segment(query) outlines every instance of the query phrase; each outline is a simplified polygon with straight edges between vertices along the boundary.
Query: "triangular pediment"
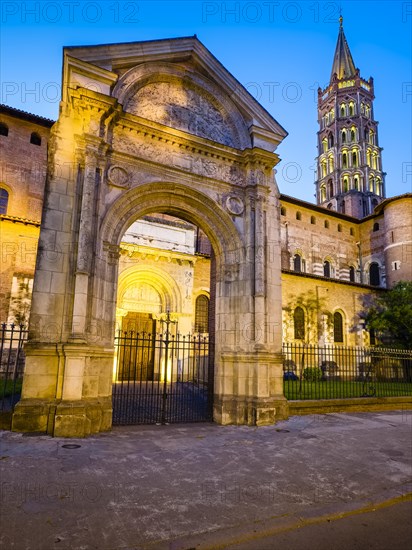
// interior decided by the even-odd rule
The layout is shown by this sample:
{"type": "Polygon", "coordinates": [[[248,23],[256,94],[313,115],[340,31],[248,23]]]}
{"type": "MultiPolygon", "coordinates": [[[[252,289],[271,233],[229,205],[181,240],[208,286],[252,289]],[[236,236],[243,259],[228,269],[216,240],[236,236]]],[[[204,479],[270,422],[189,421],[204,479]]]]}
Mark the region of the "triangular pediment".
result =
{"type": "Polygon", "coordinates": [[[65,64],[63,89],[70,87],[83,86],[87,77],[95,79],[100,91],[117,98],[127,112],[145,118],[155,117],[154,121],[167,125],[174,125],[180,129],[236,148],[259,147],[272,152],[288,133],[282,127],[231,74],[196,37],[179,38],[128,43],[70,47],[64,49],[65,64]],[[167,108],[163,108],[164,99],[170,100],[167,108]],[[147,105],[152,97],[152,106],[147,105]],[[226,132],[225,127],[234,129],[226,132]]]}

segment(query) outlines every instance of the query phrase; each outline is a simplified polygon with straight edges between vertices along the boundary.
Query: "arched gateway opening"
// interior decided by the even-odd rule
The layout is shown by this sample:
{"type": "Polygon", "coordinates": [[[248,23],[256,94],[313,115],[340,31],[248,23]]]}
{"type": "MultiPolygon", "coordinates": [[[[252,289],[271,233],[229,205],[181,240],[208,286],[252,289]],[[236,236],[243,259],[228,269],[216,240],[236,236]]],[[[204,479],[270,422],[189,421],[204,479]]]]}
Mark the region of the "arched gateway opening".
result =
{"type": "Polygon", "coordinates": [[[121,239],[118,276],[112,398],[113,425],[211,421],[213,417],[214,361],[214,338],[215,284],[211,289],[211,270],[215,264],[211,243],[202,229],[180,218],[163,213],[151,212],[130,225],[121,239]]]}
{"type": "MultiPolygon", "coordinates": [[[[219,350],[224,345],[225,331],[220,330],[216,340],[216,315],[221,299],[216,287],[223,270],[243,263],[244,248],[230,214],[216,211],[216,204],[203,193],[181,184],[173,184],[171,194],[169,182],[156,182],[125,194],[109,211],[102,226],[105,241],[118,248],[117,279],[118,283],[116,298],[115,351],[113,374],[113,424],[151,423],[213,420],[215,377],[214,364],[216,344],[219,350]],[[207,332],[196,331],[196,304],[193,297],[206,292],[209,299],[212,293],[212,305],[207,332]],[[200,281],[195,284],[196,262],[198,266],[200,281]],[[138,264],[133,265],[133,254],[137,254],[138,264]]],[[[218,326],[227,327],[226,320],[218,326]]],[[[235,326],[229,333],[237,331],[235,326]]]]}
{"type": "MultiPolygon", "coordinates": [[[[273,169],[279,160],[274,150],[287,133],[194,37],[141,43],[65,48],[60,115],[50,134],[47,186],[33,293],[22,397],[13,414],[14,431],[43,431],[57,436],[76,437],[111,429],[113,421],[113,382],[130,378],[130,369],[140,361],[134,377],[147,383],[169,383],[180,375],[178,368],[171,374],[170,345],[161,362],[156,345],[150,342],[150,357],[144,365],[141,348],[131,352],[131,346],[114,345],[116,322],[121,330],[150,334],[162,324],[173,331],[166,312],[177,314],[187,306],[186,286],[156,264],[148,281],[146,264],[127,272],[121,261],[125,252],[124,235],[133,224],[154,216],[180,220],[204,231],[213,250],[211,273],[213,353],[213,394],[208,394],[214,421],[224,424],[268,425],[287,414],[282,381],[279,195],[273,169]],[[130,310],[123,312],[140,297],[151,311],[130,310]]],[[[204,300],[199,300],[197,326],[204,326],[204,300]]],[[[181,359],[192,357],[191,350],[185,350],[181,359]]],[[[203,376],[198,365],[195,378],[203,376]]]]}

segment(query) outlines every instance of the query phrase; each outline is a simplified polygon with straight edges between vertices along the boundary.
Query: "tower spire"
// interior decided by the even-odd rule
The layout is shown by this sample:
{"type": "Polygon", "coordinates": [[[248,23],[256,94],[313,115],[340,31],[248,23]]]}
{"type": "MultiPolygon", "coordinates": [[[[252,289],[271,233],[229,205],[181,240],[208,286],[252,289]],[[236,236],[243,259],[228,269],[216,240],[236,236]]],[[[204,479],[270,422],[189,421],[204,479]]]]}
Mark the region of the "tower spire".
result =
{"type": "Polygon", "coordinates": [[[337,74],[338,79],[349,78],[356,74],[356,69],[354,63],[343,29],[343,18],[340,14],[339,22],[340,24],[338,38],[334,56],[330,80],[332,82],[334,74],[337,74]]]}

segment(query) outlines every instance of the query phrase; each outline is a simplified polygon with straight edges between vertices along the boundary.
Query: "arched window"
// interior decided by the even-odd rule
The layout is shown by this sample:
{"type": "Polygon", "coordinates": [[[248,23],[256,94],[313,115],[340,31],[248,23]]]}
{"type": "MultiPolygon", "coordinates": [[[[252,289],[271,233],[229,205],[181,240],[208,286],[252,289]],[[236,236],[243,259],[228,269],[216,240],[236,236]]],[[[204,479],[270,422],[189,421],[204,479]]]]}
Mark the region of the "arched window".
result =
{"type": "Polygon", "coordinates": [[[341,343],[344,341],[343,334],[343,318],[341,313],[335,311],[333,319],[334,339],[334,343],[341,343]]]}
{"type": "Polygon", "coordinates": [[[329,261],[327,260],[325,260],[323,266],[324,276],[328,278],[332,277],[331,276],[331,265],[329,261]]]}
{"type": "Polygon", "coordinates": [[[375,135],[373,130],[371,130],[373,129],[369,130],[369,142],[372,146],[373,145],[375,144],[375,135]]]}
{"type": "Polygon", "coordinates": [[[349,269],[349,279],[351,282],[355,282],[355,268],[352,266],[350,266],[349,269]]]}
{"type": "Polygon", "coordinates": [[[329,169],[329,173],[333,172],[334,168],[334,159],[332,155],[331,154],[328,158],[329,169]]]}
{"type": "Polygon", "coordinates": [[[332,133],[330,133],[329,136],[329,148],[332,148],[334,145],[334,138],[332,133]]]}
{"type": "Polygon", "coordinates": [[[1,122],[0,125],[0,135],[3,136],[7,137],[8,135],[9,129],[7,125],[5,123],[1,122]]]}
{"type": "Polygon", "coordinates": [[[9,199],[9,194],[6,189],[2,188],[0,188],[0,214],[7,214],[8,201],[9,199]]]}
{"type": "Polygon", "coordinates": [[[328,182],[328,188],[329,198],[333,197],[334,193],[333,183],[331,179],[328,182]]]}
{"type": "Polygon", "coordinates": [[[369,167],[371,166],[371,151],[369,148],[366,153],[366,162],[369,167]]]}
{"type": "Polygon", "coordinates": [[[30,143],[35,145],[40,146],[41,144],[41,137],[38,133],[34,132],[31,135],[30,139],[30,143]]]}
{"type": "Polygon", "coordinates": [[[297,307],[294,311],[294,338],[298,340],[303,340],[305,337],[305,315],[303,310],[301,307],[297,307]]]}
{"type": "Polygon", "coordinates": [[[341,117],[345,117],[346,113],[346,106],[345,104],[341,104],[340,109],[340,115],[341,117]]]}
{"type": "Polygon", "coordinates": [[[343,154],[342,152],[342,166],[345,170],[348,166],[348,163],[347,154],[345,151],[343,154]]]}
{"type": "Polygon", "coordinates": [[[356,141],[356,132],[355,128],[351,128],[351,141],[354,142],[356,141]]]}
{"type": "Polygon", "coordinates": [[[342,225],[340,224],[337,225],[337,230],[338,232],[342,232],[342,225]]]}
{"type": "Polygon", "coordinates": [[[359,191],[359,178],[356,174],[356,176],[354,176],[354,188],[359,191]]]}
{"type": "Polygon", "coordinates": [[[352,153],[352,165],[353,167],[357,167],[358,165],[358,158],[357,153],[358,152],[354,151],[352,153]]]}
{"type": "Polygon", "coordinates": [[[372,165],[374,169],[378,169],[378,156],[376,152],[374,152],[372,158],[372,165]]]}
{"type": "Polygon", "coordinates": [[[322,160],[321,164],[322,176],[322,177],[326,177],[327,173],[327,165],[326,160],[322,160]]]}
{"type": "Polygon", "coordinates": [[[324,185],[320,187],[320,201],[323,202],[326,200],[326,188],[324,185]]]}
{"type": "Polygon", "coordinates": [[[328,142],[326,136],[322,141],[323,152],[327,152],[328,146],[328,142]]]}
{"type": "Polygon", "coordinates": [[[310,221],[310,223],[314,225],[316,224],[316,220],[315,216],[311,216],[310,221]]]}
{"type": "Polygon", "coordinates": [[[346,143],[346,131],[344,128],[341,133],[341,137],[342,143],[346,143]]]}
{"type": "Polygon", "coordinates": [[[382,194],[382,183],[380,178],[378,177],[377,176],[375,183],[376,190],[375,188],[375,190],[377,195],[381,196],[382,194]]]}
{"type": "Polygon", "coordinates": [[[353,236],[354,236],[354,228],[351,227],[350,230],[350,235],[353,236]]]}
{"type": "Polygon", "coordinates": [[[295,272],[302,272],[302,259],[300,255],[299,254],[295,254],[293,259],[294,269],[295,272]]]}
{"type": "Polygon", "coordinates": [[[281,214],[282,216],[286,216],[286,208],[282,206],[281,209],[281,214]]]}
{"type": "Polygon", "coordinates": [[[353,102],[350,102],[349,105],[349,116],[353,116],[355,113],[355,107],[353,102]]]}
{"type": "Polygon", "coordinates": [[[349,188],[349,180],[348,176],[344,176],[343,179],[343,192],[348,192],[349,188]]]}
{"type": "Polygon", "coordinates": [[[374,177],[372,174],[369,179],[369,190],[370,192],[374,192],[374,184],[375,182],[374,177]]]}
{"type": "Polygon", "coordinates": [[[301,220],[301,212],[297,211],[299,212],[296,212],[296,218],[297,220],[301,220]]]}
{"type": "Polygon", "coordinates": [[[373,286],[379,286],[380,284],[380,273],[379,266],[376,262],[372,262],[369,268],[369,275],[370,285],[373,286]]]}
{"type": "Polygon", "coordinates": [[[206,333],[209,331],[209,298],[204,295],[200,295],[196,298],[195,307],[195,332],[206,333]]]}
{"type": "Polygon", "coordinates": [[[373,226],[373,232],[379,231],[379,223],[375,222],[373,226]]]}

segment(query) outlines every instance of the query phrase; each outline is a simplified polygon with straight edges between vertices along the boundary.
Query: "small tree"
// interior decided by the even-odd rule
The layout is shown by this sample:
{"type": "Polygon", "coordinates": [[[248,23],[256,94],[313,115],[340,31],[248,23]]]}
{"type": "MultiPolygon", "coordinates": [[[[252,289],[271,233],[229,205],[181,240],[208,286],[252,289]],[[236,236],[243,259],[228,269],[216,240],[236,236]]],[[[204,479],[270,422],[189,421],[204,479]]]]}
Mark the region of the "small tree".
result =
{"type": "Polygon", "coordinates": [[[408,349],[412,348],[412,282],[400,281],[394,285],[392,289],[378,294],[365,296],[363,302],[363,310],[359,313],[359,317],[365,321],[365,327],[369,330],[374,330],[381,340],[385,341],[389,340],[391,344],[401,348],[408,349]]]}

